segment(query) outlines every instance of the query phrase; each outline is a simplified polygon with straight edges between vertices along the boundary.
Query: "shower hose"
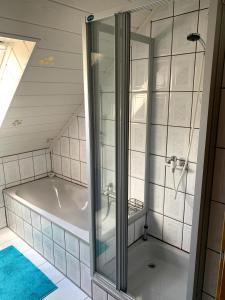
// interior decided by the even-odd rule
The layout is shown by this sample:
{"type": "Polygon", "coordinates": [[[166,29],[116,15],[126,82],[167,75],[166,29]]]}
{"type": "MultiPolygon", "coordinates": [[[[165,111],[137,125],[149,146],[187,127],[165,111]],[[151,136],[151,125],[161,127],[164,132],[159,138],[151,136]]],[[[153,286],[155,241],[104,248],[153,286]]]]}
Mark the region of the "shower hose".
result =
{"type": "Polygon", "coordinates": [[[205,52],[203,52],[203,55],[201,63],[200,76],[198,84],[197,98],[196,101],[194,108],[193,120],[191,128],[190,137],[189,143],[185,160],[178,182],[177,186],[176,188],[175,181],[175,176],[173,173],[173,178],[175,190],[175,200],[177,197],[178,191],[182,181],[184,175],[186,170],[187,170],[189,158],[193,141],[195,125],[198,107],[199,102],[200,98],[201,89],[201,85],[203,77],[203,73],[205,57],[205,52]]]}

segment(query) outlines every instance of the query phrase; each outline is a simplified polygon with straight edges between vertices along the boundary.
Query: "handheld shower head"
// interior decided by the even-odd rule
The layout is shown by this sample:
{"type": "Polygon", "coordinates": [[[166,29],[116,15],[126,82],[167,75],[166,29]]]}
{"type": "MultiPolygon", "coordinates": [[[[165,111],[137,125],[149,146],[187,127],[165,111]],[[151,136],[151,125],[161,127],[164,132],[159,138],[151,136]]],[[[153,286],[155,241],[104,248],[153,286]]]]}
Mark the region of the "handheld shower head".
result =
{"type": "Polygon", "coordinates": [[[198,33],[191,33],[187,36],[187,40],[190,41],[194,42],[199,41],[202,46],[204,49],[205,52],[206,48],[206,44],[204,40],[202,39],[200,34],[198,33]]]}

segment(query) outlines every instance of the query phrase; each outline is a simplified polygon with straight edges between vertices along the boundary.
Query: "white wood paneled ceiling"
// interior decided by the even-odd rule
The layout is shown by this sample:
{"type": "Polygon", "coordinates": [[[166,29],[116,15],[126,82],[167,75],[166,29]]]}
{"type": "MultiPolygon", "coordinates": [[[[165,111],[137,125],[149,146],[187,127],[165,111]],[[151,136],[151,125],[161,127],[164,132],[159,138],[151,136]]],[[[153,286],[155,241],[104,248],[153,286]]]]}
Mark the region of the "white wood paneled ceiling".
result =
{"type": "Polygon", "coordinates": [[[82,22],[87,14],[111,9],[117,6],[131,3],[136,0],[36,0],[0,0],[0,36],[21,37],[25,39],[34,39],[37,43],[12,102],[2,126],[0,129],[0,157],[13,154],[42,148],[48,146],[47,140],[55,137],[63,126],[78,107],[83,101],[82,47],[81,34],[82,22]],[[19,126],[12,125],[15,120],[22,120],[22,124],[19,126]]]}

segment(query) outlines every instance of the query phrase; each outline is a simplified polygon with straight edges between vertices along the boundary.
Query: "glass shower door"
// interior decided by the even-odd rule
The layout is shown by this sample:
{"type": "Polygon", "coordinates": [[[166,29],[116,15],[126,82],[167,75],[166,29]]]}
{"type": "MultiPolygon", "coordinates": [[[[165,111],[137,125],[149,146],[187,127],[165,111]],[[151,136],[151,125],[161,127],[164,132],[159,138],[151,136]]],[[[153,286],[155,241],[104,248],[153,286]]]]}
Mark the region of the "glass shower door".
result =
{"type": "Polygon", "coordinates": [[[116,277],[116,201],[115,197],[116,193],[115,166],[116,147],[115,134],[116,129],[115,118],[115,26],[115,17],[111,17],[103,20],[90,23],[91,35],[91,61],[92,81],[93,103],[94,122],[95,148],[95,195],[95,263],[96,271],[115,283],[116,277]]]}
{"type": "Polygon", "coordinates": [[[93,253],[92,257],[93,265],[93,273],[96,273],[112,283],[116,286],[118,290],[126,291],[127,282],[127,242],[128,212],[128,159],[129,137],[129,95],[130,61],[130,13],[120,13],[111,17],[100,20],[92,20],[86,23],[86,42],[85,46],[87,55],[86,60],[87,70],[83,70],[86,75],[86,108],[88,124],[88,136],[90,151],[89,159],[90,165],[90,186],[93,236],[92,235],[93,253]]]}

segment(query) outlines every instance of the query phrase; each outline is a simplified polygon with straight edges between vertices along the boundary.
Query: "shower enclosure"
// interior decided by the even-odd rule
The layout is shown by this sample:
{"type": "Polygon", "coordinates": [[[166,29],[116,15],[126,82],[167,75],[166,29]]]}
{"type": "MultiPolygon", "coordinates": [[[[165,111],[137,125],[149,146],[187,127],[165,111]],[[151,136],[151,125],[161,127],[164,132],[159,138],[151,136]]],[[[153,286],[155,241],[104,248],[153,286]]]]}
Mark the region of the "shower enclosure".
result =
{"type": "MultiPolygon", "coordinates": [[[[176,45],[176,27],[181,25],[172,23],[173,16],[167,20],[162,20],[159,27],[157,21],[152,27],[151,34],[135,24],[136,12],[121,12],[108,17],[97,18],[91,14],[86,21],[84,31],[84,66],[87,143],[90,170],[89,183],[91,220],[92,270],[94,278],[110,289],[119,291],[120,298],[126,297],[147,300],[151,292],[152,299],[165,299],[160,293],[163,289],[166,299],[174,299],[174,293],[181,300],[190,299],[191,289],[186,299],[188,283],[192,290],[196,249],[196,239],[192,244],[193,259],[191,259],[192,273],[189,272],[190,258],[191,222],[184,214],[193,207],[195,176],[197,162],[198,141],[196,137],[199,130],[201,104],[195,113],[196,100],[202,93],[202,79],[200,67],[203,63],[204,50],[192,42],[187,41],[187,33],[184,33],[184,46],[182,50],[179,38],[176,45]],[[190,104],[189,120],[177,118],[176,105],[186,105],[190,104]],[[159,37],[167,35],[171,40],[168,49],[156,39],[158,33],[159,37]],[[194,149],[188,150],[188,142],[194,131],[194,149]],[[190,156],[189,161],[183,170],[187,149],[190,156]],[[197,123],[193,125],[193,111],[197,116],[197,123]],[[166,104],[158,109],[155,102],[166,104]],[[179,142],[184,144],[184,150],[180,150],[179,142]],[[167,288],[162,288],[167,279],[167,288]],[[190,54],[185,53],[186,49],[190,49],[190,54]],[[195,87],[200,87],[200,93],[195,87]]],[[[196,209],[194,213],[198,217],[199,203],[195,200],[196,209]]],[[[144,17],[148,19],[152,11],[148,11],[144,17]]]]}

